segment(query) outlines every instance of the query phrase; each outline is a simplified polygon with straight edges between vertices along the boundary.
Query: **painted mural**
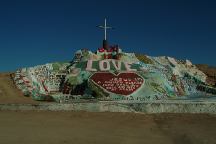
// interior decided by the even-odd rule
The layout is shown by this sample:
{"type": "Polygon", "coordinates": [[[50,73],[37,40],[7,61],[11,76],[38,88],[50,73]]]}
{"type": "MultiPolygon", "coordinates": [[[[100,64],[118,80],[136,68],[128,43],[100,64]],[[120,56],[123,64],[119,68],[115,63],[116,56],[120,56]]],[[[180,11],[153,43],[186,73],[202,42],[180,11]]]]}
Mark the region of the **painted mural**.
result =
{"type": "Polygon", "coordinates": [[[108,49],[99,48],[96,52],[92,52],[86,49],[81,49],[76,52],[72,61],[64,63],[57,62],[28,68],[24,68],[16,71],[14,75],[14,81],[16,85],[26,96],[31,96],[34,100],[63,102],[68,101],[84,101],[88,100],[107,101],[134,100],[144,101],[153,100],[159,100],[176,99],[180,97],[191,97],[195,95],[202,95],[204,91],[210,95],[216,95],[216,89],[206,83],[206,75],[198,69],[188,60],[178,60],[174,58],[164,56],[158,57],[154,57],[143,55],[123,52],[118,46],[113,46],[108,49]]]}

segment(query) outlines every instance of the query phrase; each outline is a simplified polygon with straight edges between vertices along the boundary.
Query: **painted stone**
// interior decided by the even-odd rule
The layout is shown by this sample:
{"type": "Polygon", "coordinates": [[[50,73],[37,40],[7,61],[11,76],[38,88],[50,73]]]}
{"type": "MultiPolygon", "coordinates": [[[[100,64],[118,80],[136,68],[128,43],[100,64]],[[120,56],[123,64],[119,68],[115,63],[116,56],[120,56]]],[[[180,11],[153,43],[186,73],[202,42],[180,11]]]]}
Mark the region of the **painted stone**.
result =
{"type": "Polygon", "coordinates": [[[144,79],[142,77],[135,73],[120,73],[116,74],[107,72],[98,72],[94,74],[89,79],[95,84],[109,92],[117,94],[124,95],[126,96],[131,94],[138,90],[144,83],[144,79]]]}

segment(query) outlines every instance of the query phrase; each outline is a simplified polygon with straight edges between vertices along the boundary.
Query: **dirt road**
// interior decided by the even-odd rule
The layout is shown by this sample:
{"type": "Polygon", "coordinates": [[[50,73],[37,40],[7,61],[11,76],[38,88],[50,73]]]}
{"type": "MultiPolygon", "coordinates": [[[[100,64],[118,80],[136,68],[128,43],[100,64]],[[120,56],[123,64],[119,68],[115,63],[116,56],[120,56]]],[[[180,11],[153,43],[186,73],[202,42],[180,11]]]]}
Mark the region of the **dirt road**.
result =
{"type": "Polygon", "coordinates": [[[127,113],[99,113],[77,112],[40,112],[32,111],[18,112],[0,111],[0,143],[5,144],[12,144],[16,143],[25,144],[98,144],[151,144],[216,144],[216,116],[197,114],[164,114],[150,115],[127,113]]]}

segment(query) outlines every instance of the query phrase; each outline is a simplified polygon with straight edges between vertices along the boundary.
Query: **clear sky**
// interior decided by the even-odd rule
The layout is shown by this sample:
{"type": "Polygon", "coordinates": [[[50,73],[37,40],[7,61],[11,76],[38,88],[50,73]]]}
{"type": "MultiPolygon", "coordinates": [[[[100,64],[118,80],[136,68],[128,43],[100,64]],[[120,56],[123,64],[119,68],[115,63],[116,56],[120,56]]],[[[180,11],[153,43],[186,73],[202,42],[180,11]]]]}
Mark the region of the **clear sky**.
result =
{"type": "Polygon", "coordinates": [[[82,0],[61,0],[57,1],[53,0],[49,1],[43,0],[29,0],[25,1],[19,0],[15,1],[9,0],[0,0],[0,71],[13,71],[18,68],[59,61],[70,61],[75,51],[82,48],[87,48],[94,51],[101,46],[103,35],[103,31],[95,26],[103,23],[106,16],[109,24],[116,29],[108,31],[108,39],[110,44],[119,44],[122,49],[127,52],[132,52],[141,53],[153,56],[169,56],[181,59],[188,59],[195,63],[203,63],[216,66],[216,2],[207,0],[200,1],[196,0],[192,1],[188,0],[172,0],[168,1],[164,0],[82,0]]]}

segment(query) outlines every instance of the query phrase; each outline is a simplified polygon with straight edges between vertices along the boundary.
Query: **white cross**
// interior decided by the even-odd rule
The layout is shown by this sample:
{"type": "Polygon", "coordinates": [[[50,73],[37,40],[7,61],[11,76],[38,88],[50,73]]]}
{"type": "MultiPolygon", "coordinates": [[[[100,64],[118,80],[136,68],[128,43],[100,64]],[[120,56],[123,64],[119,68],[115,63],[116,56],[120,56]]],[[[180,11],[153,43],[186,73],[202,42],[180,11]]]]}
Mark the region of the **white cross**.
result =
{"type": "Polygon", "coordinates": [[[107,26],[106,17],[105,20],[104,26],[100,25],[101,26],[96,26],[103,29],[104,29],[104,40],[108,39],[107,38],[107,29],[114,29],[111,27],[107,26]]]}

